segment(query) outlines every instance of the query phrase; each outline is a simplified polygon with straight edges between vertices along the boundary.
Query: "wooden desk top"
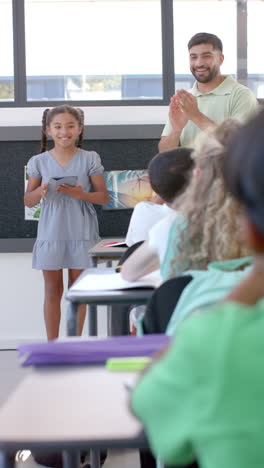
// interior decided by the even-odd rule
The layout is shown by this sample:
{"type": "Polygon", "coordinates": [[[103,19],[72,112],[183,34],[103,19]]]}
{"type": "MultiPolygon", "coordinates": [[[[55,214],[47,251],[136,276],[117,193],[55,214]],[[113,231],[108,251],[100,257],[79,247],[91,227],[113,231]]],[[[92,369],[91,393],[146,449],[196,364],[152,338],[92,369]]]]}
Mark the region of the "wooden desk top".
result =
{"type": "Polygon", "coordinates": [[[139,447],[142,437],[138,436],[142,428],[140,424],[131,413],[128,406],[129,395],[124,384],[134,374],[125,372],[111,372],[102,367],[83,366],[81,367],[65,367],[47,368],[34,370],[20,384],[11,395],[0,411],[0,449],[7,450],[12,447],[12,450],[38,447],[42,448],[59,446],[62,450],[69,447],[78,449],[87,445],[91,448],[96,447],[139,447]]]}

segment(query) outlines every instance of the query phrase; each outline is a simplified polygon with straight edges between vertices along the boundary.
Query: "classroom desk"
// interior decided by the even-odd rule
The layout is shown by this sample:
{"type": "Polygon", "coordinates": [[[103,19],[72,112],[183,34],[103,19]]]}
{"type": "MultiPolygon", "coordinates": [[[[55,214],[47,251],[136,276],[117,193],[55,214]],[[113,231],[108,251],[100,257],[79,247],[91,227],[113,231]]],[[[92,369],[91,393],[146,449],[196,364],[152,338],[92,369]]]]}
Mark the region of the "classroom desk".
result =
{"type": "MultiPolygon", "coordinates": [[[[102,290],[98,291],[73,291],[69,290],[66,295],[66,298],[70,303],[67,310],[67,336],[77,336],[77,310],[79,304],[88,304],[89,318],[89,335],[92,336],[97,334],[97,312],[94,306],[103,305],[108,305],[107,322],[108,335],[111,335],[111,313],[112,311],[111,306],[115,304],[126,306],[135,304],[137,305],[146,304],[152,295],[153,293],[153,289],[147,289],[139,288],[137,289],[115,290],[106,291],[102,290]],[[89,307],[93,307],[93,309],[89,311],[89,307]]],[[[92,274],[112,274],[115,270],[112,268],[94,268],[85,270],[82,274],[82,276],[92,274]]],[[[124,314],[125,312],[125,306],[124,308],[124,314]]]]}
{"type": "MultiPolygon", "coordinates": [[[[104,247],[103,244],[113,242],[124,242],[125,238],[118,237],[116,238],[104,238],[98,243],[89,250],[91,261],[93,267],[97,267],[99,261],[101,260],[106,262],[106,267],[111,268],[113,261],[117,261],[121,258],[123,254],[127,249],[127,247],[104,247]]],[[[96,318],[97,316],[97,312],[96,305],[90,305],[88,310],[89,320],[89,334],[97,334],[97,322],[96,318]]],[[[111,311],[107,315],[109,318],[111,315],[111,311]]],[[[108,323],[108,329],[110,322],[110,317],[108,323]]]]}
{"type": "Polygon", "coordinates": [[[99,468],[99,450],[111,448],[147,448],[147,442],[142,433],[142,427],[128,409],[129,394],[124,384],[134,374],[125,372],[110,372],[102,366],[87,366],[57,367],[36,368],[20,383],[0,410],[0,449],[1,453],[0,466],[4,468],[12,468],[14,462],[8,458],[7,454],[20,450],[27,449],[33,451],[64,451],[64,468],[79,468],[78,457],[78,452],[91,448],[94,455],[92,462],[92,468],[99,468]]]}
{"type": "Polygon", "coordinates": [[[119,260],[127,249],[127,247],[104,247],[102,244],[114,242],[125,242],[125,238],[105,238],[103,239],[89,250],[89,253],[91,256],[93,267],[97,266],[99,260],[102,260],[106,261],[106,266],[111,268],[113,260],[119,260]]]}

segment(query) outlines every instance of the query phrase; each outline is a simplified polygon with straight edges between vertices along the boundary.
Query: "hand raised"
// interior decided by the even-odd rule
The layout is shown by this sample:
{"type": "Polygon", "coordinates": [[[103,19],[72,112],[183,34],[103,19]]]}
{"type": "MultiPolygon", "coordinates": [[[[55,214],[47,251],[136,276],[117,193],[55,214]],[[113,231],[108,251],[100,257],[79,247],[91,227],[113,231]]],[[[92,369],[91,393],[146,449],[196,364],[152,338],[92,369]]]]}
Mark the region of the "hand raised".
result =
{"type": "Polygon", "coordinates": [[[182,107],[180,105],[179,100],[176,93],[176,95],[172,96],[170,103],[169,110],[169,116],[171,124],[174,130],[177,131],[181,132],[185,126],[188,121],[188,117],[186,113],[182,107]]]}
{"type": "Polygon", "coordinates": [[[192,94],[185,90],[182,89],[177,91],[175,97],[176,95],[175,100],[183,112],[187,115],[188,119],[188,120],[192,120],[199,115],[199,111],[196,97],[192,95],[192,94]]]}

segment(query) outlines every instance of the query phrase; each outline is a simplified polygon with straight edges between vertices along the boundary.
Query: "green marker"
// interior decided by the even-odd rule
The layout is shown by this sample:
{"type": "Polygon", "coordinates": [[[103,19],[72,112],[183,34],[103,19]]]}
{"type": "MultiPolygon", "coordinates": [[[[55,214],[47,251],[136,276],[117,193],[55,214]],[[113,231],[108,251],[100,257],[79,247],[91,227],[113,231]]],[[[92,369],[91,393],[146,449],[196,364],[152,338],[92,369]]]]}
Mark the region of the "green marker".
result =
{"type": "Polygon", "coordinates": [[[119,371],[133,371],[142,370],[151,362],[151,358],[149,357],[125,357],[123,358],[111,358],[106,361],[106,367],[108,370],[119,371]]]}

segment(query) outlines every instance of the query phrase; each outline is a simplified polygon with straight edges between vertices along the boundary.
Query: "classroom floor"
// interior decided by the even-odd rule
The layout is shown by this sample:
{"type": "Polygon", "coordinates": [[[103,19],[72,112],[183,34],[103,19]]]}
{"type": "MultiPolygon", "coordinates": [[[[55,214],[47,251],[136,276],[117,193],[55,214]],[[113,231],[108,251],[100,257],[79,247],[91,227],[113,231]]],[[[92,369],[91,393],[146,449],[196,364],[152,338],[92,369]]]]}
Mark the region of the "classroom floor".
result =
{"type": "MultiPolygon", "coordinates": [[[[17,352],[16,350],[0,350],[0,373],[1,377],[0,392],[0,407],[4,403],[8,396],[15,388],[18,384],[31,370],[20,367],[17,352]]],[[[103,466],[106,468],[139,468],[139,461],[138,452],[134,450],[124,450],[122,451],[110,451],[106,461],[103,466]]],[[[16,463],[17,468],[38,468],[42,465],[38,465],[30,455],[27,459],[25,452],[21,458],[26,458],[26,461],[20,461],[16,463]]]]}

